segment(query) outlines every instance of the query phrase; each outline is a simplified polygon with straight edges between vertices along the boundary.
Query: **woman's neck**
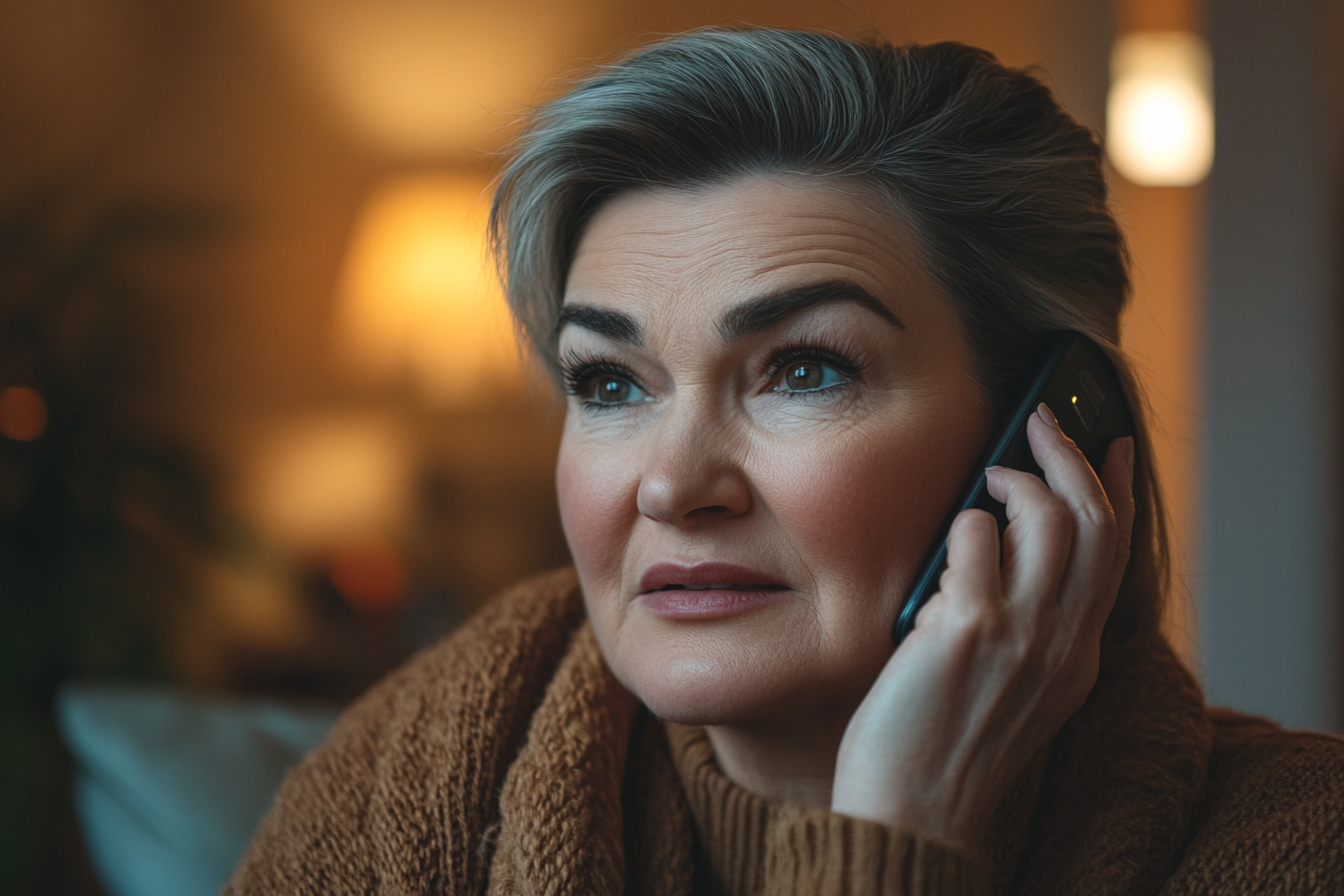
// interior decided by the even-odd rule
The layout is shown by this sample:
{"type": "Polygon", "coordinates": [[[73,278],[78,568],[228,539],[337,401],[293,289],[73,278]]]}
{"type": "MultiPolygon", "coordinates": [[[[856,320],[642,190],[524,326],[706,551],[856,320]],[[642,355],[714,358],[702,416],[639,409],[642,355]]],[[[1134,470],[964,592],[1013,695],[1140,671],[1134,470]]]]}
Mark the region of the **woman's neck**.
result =
{"type": "Polygon", "coordinates": [[[818,807],[830,807],[837,752],[853,707],[839,711],[799,713],[796,717],[761,719],[739,724],[705,726],[718,766],[728,778],[751,793],[769,800],[818,807]]]}

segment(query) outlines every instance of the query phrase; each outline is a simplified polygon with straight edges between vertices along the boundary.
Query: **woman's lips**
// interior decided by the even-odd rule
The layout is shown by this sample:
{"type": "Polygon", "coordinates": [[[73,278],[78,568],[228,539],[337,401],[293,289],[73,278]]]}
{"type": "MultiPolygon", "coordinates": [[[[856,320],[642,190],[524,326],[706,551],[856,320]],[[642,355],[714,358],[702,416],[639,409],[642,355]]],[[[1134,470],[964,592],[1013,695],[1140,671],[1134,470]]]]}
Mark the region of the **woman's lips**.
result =
{"type": "Polygon", "coordinates": [[[692,564],[661,562],[651,566],[641,575],[639,598],[646,608],[663,618],[676,619],[708,619],[725,617],[776,602],[789,587],[773,576],[742,565],[716,561],[705,561],[692,564]]]}

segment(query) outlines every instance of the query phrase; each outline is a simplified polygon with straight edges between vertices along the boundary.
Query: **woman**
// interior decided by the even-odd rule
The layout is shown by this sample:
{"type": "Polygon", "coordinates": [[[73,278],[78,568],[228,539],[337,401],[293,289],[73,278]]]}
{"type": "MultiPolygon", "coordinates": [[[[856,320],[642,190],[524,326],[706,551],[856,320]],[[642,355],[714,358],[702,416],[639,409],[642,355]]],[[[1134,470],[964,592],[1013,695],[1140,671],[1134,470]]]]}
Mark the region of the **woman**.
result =
{"type": "Polygon", "coordinates": [[[993,468],[987,482],[1011,519],[1002,540],[987,513],[961,514],[948,537],[949,569],[910,637],[892,653],[890,627],[944,516],[1004,413],[1030,352],[1054,329],[1083,331],[1119,359],[1118,318],[1129,291],[1123,241],[1108,208],[1098,146],[1032,77],[962,45],[895,48],[810,33],[708,31],[668,40],[605,70],[537,112],[498,188],[493,220],[515,316],[569,395],[556,484],[575,569],[526,584],[498,599],[456,635],[395,673],[348,712],[329,742],[289,777],[229,892],[869,893],[1319,891],[1344,888],[1340,843],[1344,783],[1339,742],[1205,709],[1198,689],[1157,632],[1165,581],[1165,539],[1146,432],[1115,442],[1096,475],[1042,405],[1027,432],[1044,477],[993,468]]]}

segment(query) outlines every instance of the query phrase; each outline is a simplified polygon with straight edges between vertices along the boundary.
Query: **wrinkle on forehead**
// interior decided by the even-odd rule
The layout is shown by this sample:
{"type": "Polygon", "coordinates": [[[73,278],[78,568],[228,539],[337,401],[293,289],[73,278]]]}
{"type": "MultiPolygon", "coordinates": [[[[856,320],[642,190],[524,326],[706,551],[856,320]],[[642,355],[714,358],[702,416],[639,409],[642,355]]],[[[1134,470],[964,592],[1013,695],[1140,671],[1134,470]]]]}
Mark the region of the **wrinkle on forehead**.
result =
{"type": "MultiPolygon", "coordinates": [[[[672,323],[695,313],[704,326],[721,317],[696,298],[714,297],[720,310],[761,295],[804,282],[851,279],[888,304],[922,300],[922,292],[911,284],[928,283],[922,243],[893,202],[878,189],[856,189],[856,178],[791,175],[758,175],[692,189],[657,187],[617,195],[591,218],[577,248],[566,287],[565,303],[618,309],[638,318],[650,335],[663,328],[655,316],[672,323]]],[[[900,308],[890,307],[896,317],[905,317],[900,308]]]]}

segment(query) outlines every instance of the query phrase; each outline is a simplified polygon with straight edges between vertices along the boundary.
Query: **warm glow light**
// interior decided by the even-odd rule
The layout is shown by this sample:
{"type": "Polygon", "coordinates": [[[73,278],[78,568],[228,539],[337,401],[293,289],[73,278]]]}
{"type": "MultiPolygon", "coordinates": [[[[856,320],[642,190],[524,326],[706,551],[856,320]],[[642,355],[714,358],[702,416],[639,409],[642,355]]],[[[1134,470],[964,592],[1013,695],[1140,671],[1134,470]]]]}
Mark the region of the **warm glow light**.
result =
{"type": "Polygon", "coordinates": [[[292,421],[276,429],[252,448],[243,475],[239,509],[268,539],[298,554],[323,552],[355,532],[396,531],[406,512],[410,469],[405,433],[388,417],[353,414],[292,421]]]}
{"type": "Polygon", "coordinates": [[[428,158],[498,146],[517,109],[537,102],[537,86],[572,66],[590,32],[601,23],[608,0],[451,0],[251,0],[251,5],[278,30],[340,120],[354,133],[381,151],[405,157],[428,158]]]}
{"type": "Polygon", "coordinates": [[[1113,166],[1125,177],[1136,184],[1155,186],[1189,186],[1204,180],[1212,163],[1214,148],[1211,61],[1207,47],[1199,36],[1186,32],[1136,32],[1119,37],[1112,52],[1112,84],[1108,95],[1106,149],[1113,166]]]}
{"type": "Polygon", "coordinates": [[[45,401],[39,393],[29,387],[11,386],[0,391],[0,434],[17,441],[31,441],[40,437],[46,429],[47,421],[47,410],[45,401]]]}
{"type": "Polygon", "coordinates": [[[427,175],[401,177],[385,184],[368,200],[355,230],[340,283],[335,331],[338,353],[367,377],[385,381],[409,376],[432,402],[442,406],[463,407],[488,405],[515,395],[522,380],[520,359],[507,309],[483,243],[488,206],[480,179],[427,175]]]}

